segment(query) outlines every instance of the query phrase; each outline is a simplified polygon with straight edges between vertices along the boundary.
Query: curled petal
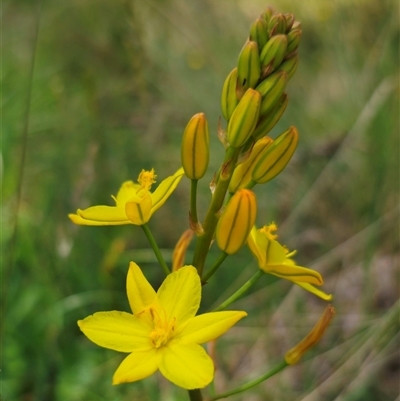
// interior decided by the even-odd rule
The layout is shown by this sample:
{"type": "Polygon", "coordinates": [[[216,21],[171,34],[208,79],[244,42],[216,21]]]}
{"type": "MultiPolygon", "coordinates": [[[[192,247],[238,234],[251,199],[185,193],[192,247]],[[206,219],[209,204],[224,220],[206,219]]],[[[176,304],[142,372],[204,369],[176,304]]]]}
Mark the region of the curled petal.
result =
{"type": "Polygon", "coordinates": [[[180,168],[174,175],[169,177],[162,181],[155,191],[151,194],[152,198],[152,206],[151,215],[156,211],[165,203],[168,198],[176,188],[182,178],[184,174],[183,168],[180,168]]]}
{"type": "Polygon", "coordinates": [[[110,312],[99,312],[78,321],[78,325],[83,333],[93,342],[98,345],[103,347],[122,352],[131,352],[135,350],[145,350],[151,348],[151,343],[149,339],[149,328],[139,319],[133,315],[125,312],[112,311],[110,312]]]}
{"type": "Polygon", "coordinates": [[[87,220],[83,218],[77,214],[69,214],[68,216],[73,223],[78,225],[97,226],[104,226],[119,225],[130,224],[132,223],[128,220],[116,222],[117,221],[112,221],[108,222],[91,220],[87,220]]]}
{"type": "Polygon", "coordinates": [[[212,381],[214,374],[214,366],[211,359],[200,345],[196,344],[191,344],[171,343],[161,349],[159,353],[159,368],[162,374],[169,380],[178,386],[187,389],[191,389],[202,388],[208,385],[212,381]]]}
{"type": "Polygon", "coordinates": [[[121,206],[123,207],[128,200],[135,196],[137,192],[141,189],[141,185],[137,184],[132,181],[126,181],[121,186],[115,199],[117,204],[117,206],[121,206]]]}
{"type": "Polygon", "coordinates": [[[157,354],[155,348],[145,351],[135,351],[126,357],[119,366],[114,374],[113,379],[113,384],[115,385],[128,382],[134,382],[145,378],[153,374],[158,369],[157,354]]]}
{"type": "Polygon", "coordinates": [[[126,215],[133,224],[138,225],[142,225],[147,223],[150,219],[151,215],[152,203],[152,199],[150,194],[147,190],[143,190],[138,193],[135,197],[129,200],[125,205],[125,211],[126,215]]]}
{"type": "Polygon", "coordinates": [[[324,292],[316,288],[312,285],[308,283],[299,282],[295,282],[295,284],[296,284],[307,291],[317,296],[326,301],[328,301],[332,300],[333,296],[331,294],[327,294],[324,292]]]}
{"type": "Polygon", "coordinates": [[[69,215],[70,219],[76,224],[89,225],[114,225],[129,224],[129,221],[125,213],[125,209],[121,207],[103,206],[94,206],[83,210],[79,209],[77,211],[77,215],[73,214],[69,215]]]}
{"type": "Polygon", "coordinates": [[[284,263],[279,265],[272,265],[268,264],[261,268],[265,272],[275,275],[281,278],[289,280],[297,283],[299,282],[312,284],[317,285],[322,285],[323,281],[321,275],[317,271],[307,268],[284,263]]]}
{"type": "Polygon", "coordinates": [[[199,315],[190,320],[183,330],[175,337],[185,343],[194,343],[201,344],[215,339],[223,334],[231,328],[234,324],[247,315],[247,313],[242,311],[224,311],[220,312],[212,312],[199,315]]]}

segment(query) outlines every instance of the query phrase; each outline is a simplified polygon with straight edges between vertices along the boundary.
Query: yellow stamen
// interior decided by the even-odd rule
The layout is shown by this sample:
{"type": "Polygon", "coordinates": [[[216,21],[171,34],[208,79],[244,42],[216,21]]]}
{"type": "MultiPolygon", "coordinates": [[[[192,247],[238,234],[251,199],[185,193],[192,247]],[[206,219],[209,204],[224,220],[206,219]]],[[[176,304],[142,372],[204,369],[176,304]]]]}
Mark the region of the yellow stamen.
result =
{"type": "Polygon", "coordinates": [[[171,321],[166,321],[166,313],[162,308],[161,311],[163,316],[162,317],[154,307],[149,308],[150,315],[154,325],[153,329],[149,336],[151,341],[155,348],[159,348],[164,345],[168,343],[174,333],[176,320],[175,316],[171,321]]]}
{"type": "Polygon", "coordinates": [[[277,225],[273,222],[272,223],[266,226],[262,227],[259,231],[265,234],[269,240],[275,240],[279,237],[275,234],[272,233],[278,230],[278,229],[277,225]]]}
{"type": "Polygon", "coordinates": [[[139,173],[138,181],[140,185],[141,185],[143,189],[149,190],[151,189],[151,185],[155,183],[157,178],[154,168],[153,167],[150,171],[142,170],[140,174],[139,173]]]}

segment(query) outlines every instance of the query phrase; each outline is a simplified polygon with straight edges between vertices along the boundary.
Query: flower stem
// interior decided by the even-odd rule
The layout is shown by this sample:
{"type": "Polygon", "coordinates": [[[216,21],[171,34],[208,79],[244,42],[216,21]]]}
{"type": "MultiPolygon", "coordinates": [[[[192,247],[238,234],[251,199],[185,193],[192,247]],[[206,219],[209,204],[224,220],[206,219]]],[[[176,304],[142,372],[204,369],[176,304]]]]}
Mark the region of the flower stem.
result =
{"type": "Polygon", "coordinates": [[[226,300],[213,310],[213,312],[222,310],[241,297],[242,297],[245,292],[254,285],[263,274],[264,273],[263,271],[259,269],[249,280],[232,295],[226,300]]]}
{"type": "Polygon", "coordinates": [[[157,244],[152,234],[148,225],[146,224],[145,224],[141,226],[155,254],[160,265],[164,271],[166,275],[170,275],[170,271],[165,261],[157,244]]]}
{"type": "Polygon", "coordinates": [[[205,284],[209,279],[216,271],[224,261],[227,257],[229,255],[225,252],[222,252],[220,256],[215,263],[207,273],[202,279],[202,283],[205,284]]]}
{"type": "Polygon", "coordinates": [[[204,234],[198,237],[195,249],[192,263],[196,268],[201,278],[203,272],[205,260],[213,237],[218,220],[218,213],[222,206],[234,168],[240,152],[240,149],[228,148],[226,151],[224,161],[220,171],[217,184],[206,216],[203,224],[204,234]]]}
{"type": "Polygon", "coordinates": [[[188,390],[190,399],[190,401],[202,401],[203,399],[202,394],[200,389],[196,389],[192,390],[188,390]]]}
{"type": "Polygon", "coordinates": [[[288,364],[283,360],[282,362],[266,373],[258,378],[249,382],[230,391],[220,394],[218,394],[206,400],[208,401],[214,401],[219,399],[226,398],[230,396],[247,390],[257,385],[275,375],[288,366],[288,364]]]}
{"type": "Polygon", "coordinates": [[[192,178],[191,183],[190,202],[190,217],[192,222],[196,224],[198,223],[197,208],[197,200],[196,202],[197,194],[197,186],[198,180],[193,180],[192,178]]]}

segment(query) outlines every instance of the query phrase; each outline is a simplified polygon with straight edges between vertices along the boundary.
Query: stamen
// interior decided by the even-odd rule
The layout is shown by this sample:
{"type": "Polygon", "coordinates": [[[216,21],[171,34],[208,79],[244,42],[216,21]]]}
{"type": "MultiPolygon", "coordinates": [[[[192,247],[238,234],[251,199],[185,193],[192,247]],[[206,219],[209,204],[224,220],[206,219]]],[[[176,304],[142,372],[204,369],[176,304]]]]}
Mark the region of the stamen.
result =
{"type": "Polygon", "coordinates": [[[138,181],[142,188],[147,190],[151,190],[151,185],[155,183],[157,178],[154,168],[153,167],[150,171],[142,170],[140,174],[139,173],[138,181]]]}
{"type": "Polygon", "coordinates": [[[277,225],[273,222],[272,223],[260,229],[259,231],[264,233],[270,241],[271,240],[276,240],[278,237],[278,235],[272,233],[274,232],[278,230],[278,229],[277,225]]]}

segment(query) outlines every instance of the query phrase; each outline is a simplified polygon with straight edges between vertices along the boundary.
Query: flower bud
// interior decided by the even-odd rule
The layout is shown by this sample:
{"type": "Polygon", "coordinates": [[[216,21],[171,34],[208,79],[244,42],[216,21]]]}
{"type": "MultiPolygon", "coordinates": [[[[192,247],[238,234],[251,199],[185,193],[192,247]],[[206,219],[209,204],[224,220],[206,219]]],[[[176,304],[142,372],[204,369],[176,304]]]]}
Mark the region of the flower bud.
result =
{"type": "Polygon", "coordinates": [[[260,156],[267,147],[272,143],[272,139],[266,136],[256,142],[248,158],[242,163],[237,166],[234,171],[229,185],[229,193],[235,193],[238,189],[245,188],[248,183],[252,181],[252,172],[259,159],[260,156]]]}
{"type": "Polygon", "coordinates": [[[265,20],[261,18],[257,18],[253,23],[251,26],[250,31],[250,35],[249,37],[250,41],[254,41],[257,43],[259,51],[260,52],[268,41],[269,37],[268,32],[268,26],[265,20]]]}
{"type": "Polygon", "coordinates": [[[225,118],[228,122],[232,114],[238,103],[238,99],[236,94],[237,80],[237,68],[234,68],[229,74],[226,79],[223,86],[221,98],[221,105],[222,113],[225,118]]]}
{"type": "Polygon", "coordinates": [[[204,113],[198,113],[193,116],[188,123],[185,129],[183,136],[181,148],[181,156],[182,166],[187,177],[193,180],[197,180],[203,177],[207,169],[209,161],[209,133],[207,120],[204,113]]]}
{"type": "Polygon", "coordinates": [[[281,172],[290,160],[297,146],[298,138],[298,132],[296,128],[292,126],[273,141],[267,148],[260,157],[252,173],[252,181],[258,184],[262,184],[271,180],[281,172]]]}
{"type": "Polygon", "coordinates": [[[132,198],[127,201],[125,205],[125,212],[129,220],[135,225],[144,225],[149,221],[151,216],[152,202],[151,194],[146,190],[141,190],[132,198]]]}
{"type": "Polygon", "coordinates": [[[262,100],[260,108],[260,116],[262,116],[272,109],[279,100],[283,93],[285,89],[288,80],[287,73],[282,71],[279,71],[274,73],[259,84],[256,89],[262,96],[262,100]]]}
{"type": "Polygon", "coordinates": [[[183,266],[184,266],[186,252],[188,247],[189,247],[191,241],[194,233],[194,231],[190,229],[188,229],[182,234],[175,247],[173,252],[172,259],[172,270],[173,272],[178,270],[183,266]]]}
{"type": "Polygon", "coordinates": [[[297,54],[295,54],[295,55],[282,63],[278,68],[276,72],[286,72],[287,74],[287,79],[288,81],[292,78],[296,71],[299,63],[299,59],[297,54]]]}
{"type": "Polygon", "coordinates": [[[265,11],[262,13],[260,17],[266,22],[269,23],[269,22],[271,18],[274,14],[274,12],[273,8],[269,6],[270,7],[267,7],[265,11]]]}
{"type": "Polygon", "coordinates": [[[240,87],[242,92],[244,93],[246,89],[255,87],[260,77],[261,72],[259,51],[257,43],[253,41],[247,41],[243,47],[239,55],[238,62],[237,72],[238,76],[238,83],[240,87]]]}
{"type": "Polygon", "coordinates": [[[332,305],[328,305],[325,310],[323,314],[317,323],[307,336],[294,347],[288,351],[285,355],[285,360],[287,364],[292,365],[296,364],[307,351],[314,346],[319,342],[330,323],[335,314],[335,310],[332,305]]]}
{"type": "Polygon", "coordinates": [[[263,116],[259,120],[257,125],[252,135],[256,141],[268,134],[276,124],[279,120],[283,114],[287,106],[288,102],[288,97],[286,93],[283,93],[281,97],[274,107],[263,116]]]}
{"type": "Polygon", "coordinates": [[[292,27],[294,22],[295,22],[295,18],[293,14],[288,13],[284,14],[284,15],[286,22],[286,32],[288,32],[290,31],[292,27]]]}
{"type": "Polygon", "coordinates": [[[299,45],[302,33],[303,32],[299,29],[293,29],[287,34],[287,38],[288,42],[286,53],[287,55],[292,53],[297,50],[297,49],[299,45]]]}
{"type": "Polygon", "coordinates": [[[263,48],[261,53],[260,58],[262,69],[262,73],[263,77],[268,75],[274,71],[281,63],[287,53],[287,47],[288,43],[287,36],[282,34],[280,34],[272,37],[263,48]]]}
{"type": "Polygon", "coordinates": [[[271,37],[278,34],[282,34],[286,33],[286,19],[284,15],[279,13],[272,16],[268,24],[269,36],[271,37]]]}
{"type": "Polygon", "coordinates": [[[229,121],[227,131],[227,138],[231,147],[236,148],[241,147],[251,135],[255,128],[258,120],[261,102],[261,94],[257,91],[250,88],[246,92],[235,109],[229,121]]]}
{"type": "Polygon", "coordinates": [[[257,206],[255,194],[251,191],[246,189],[241,189],[235,193],[224,210],[219,219],[216,230],[216,240],[218,245],[221,250],[228,254],[234,254],[245,244],[248,236],[255,222],[256,216],[257,206]]]}

